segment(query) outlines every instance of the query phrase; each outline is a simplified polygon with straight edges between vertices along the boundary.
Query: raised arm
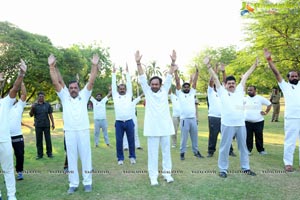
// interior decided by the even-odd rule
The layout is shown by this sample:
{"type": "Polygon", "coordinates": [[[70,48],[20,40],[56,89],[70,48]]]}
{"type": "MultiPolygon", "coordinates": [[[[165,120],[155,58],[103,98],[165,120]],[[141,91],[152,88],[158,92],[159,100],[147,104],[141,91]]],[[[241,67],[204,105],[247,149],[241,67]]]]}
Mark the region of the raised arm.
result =
{"type": "Polygon", "coordinates": [[[27,93],[26,88],[24,82],[22,82],[21,85],[21,99],[24,103],[26,101],[27,93]]]}
{"type": "Polygon", "coordinates": [[[171,66],[168,72],[168,73],[172,75],[175,71],[178,71],[178,67],[176,63],[177,55],[175,50],[173,50],[171,56],[170,54],[171,62],[171,66]]]}
{"type": "Polygon", "coordinates": [[[126,83],[127,93],[132,95],[132,86],[131,77],[129,73],[129,71],[127,63],[126,64],[126,70],[125,68],[126,72],[126,83]]]}
{"type": "Polygon", "coordinates": [[[4,74],[2,71],[0,74],[0,90],[2,90],[2,88],[3,88],[5,83],[4,80],[4,74]]]}
{"type": "Polygon", "coordinates": [[[144,73],[144,71],[141,64],[141,60],[142,56],[139,51],[136,51],[135,55],[135,59],[137,66],[138,73],[139,75],[143,75],[144,73]]]}
{"type": "Polygon", "coordinates": [[[175,73],[175,77],[176,89],[179,90],[181,89],[180,80],[178,73],[178,70],[175,70],[174,75],[175,73]]]}
{"type": "Polygon", "coordinates": [[[52,53],[48,58],[48,62],[49,66],[50,74],[51,79],[56,91],[56,92],[60,92],[62,88],[61,83],[60,85],[57,73],[56,64],[56,59],[54,55],[52,53]]]}
{"type": "Polygon", "coordinates": [[[19,74],[14,84],[12,89],[10,90],[9,94],[10,98],[15,98],[17,94],[17,93],[19,90],[24,77],[27,69],[27,67],[24,61],[21,58],[21,64],[20,62],[19,67],[20,69],[19,74]]]}
{"type": "Polygon", "coordinates": [[[210,59],[209,57],[205,57],[203,61],[204,64],[206,65],[211,76],[214,80],[214,82],[216,86],[217,89],[220,88],[221,85],[217,75],[214,70],[213,70],[211,65],[210,63],[210,59]]]}
{"type": "Polygon", "coordinates": [[[226,80],[226,76],[227,78],[225,68],[226,67],[225,64],[221,63],[220,68],[220,70],[222,74],[222,83],[224,84],[226,80]]]}
{"type": "Polygon", "coordinates": [[[197,65],[195,66],[196,70],[196,71],[193,77],[192,84],[192,88],[196,89],[197,82],[199,74],[199,70],[197,65]]]}
{"type": "Polygon", "coordinates": [[[247,71],[243,76],[241,80],[241,84],[243,87],[244,89],[245,87],[245,85],[248,78],[252,73],[254,71],[258,64],[259,60],[260,59],[256,58],[255,62],[247,71]]]}
{"type": "Polygon", "coordinates": [[[275,77],[279,83],[281,83],[283,79],[282,78],[281,74],[280,73],[273,62],[271,56],[271,52],[269,52],[267,48],[264,48],[264,54],[267,61],[272,71],[275,76],[275,77]]]}
{"type": "Polygon", "coordinates": [[[101,62],[99,62],[99,56],[96,54],[94,54],[92,60],[91,59],[92,65],[91,71],[89,79],[87,86],[87,90],[91,91],[93,88],[94,84],[97,74],[99,68],[101,68],[101,62]],[[98,65],[99,63],[99,67],[98,69],[98,65]]]}

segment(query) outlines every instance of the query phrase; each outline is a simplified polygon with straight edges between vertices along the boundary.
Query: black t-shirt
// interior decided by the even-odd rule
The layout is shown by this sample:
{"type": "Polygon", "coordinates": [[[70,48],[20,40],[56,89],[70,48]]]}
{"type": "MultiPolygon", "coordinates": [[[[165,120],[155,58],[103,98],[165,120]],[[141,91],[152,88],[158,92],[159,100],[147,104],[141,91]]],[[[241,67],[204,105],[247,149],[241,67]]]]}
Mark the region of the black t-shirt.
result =
{"type": "Polygon", "coordinates": [[[49,114],[53,112],[53,110],[51,106],[48,102],[45,102],[41,104],[35,103],[34,106],[33,114],[34,116],[34,123],[35,127],[50,127],[50,125],[49,114]]]}

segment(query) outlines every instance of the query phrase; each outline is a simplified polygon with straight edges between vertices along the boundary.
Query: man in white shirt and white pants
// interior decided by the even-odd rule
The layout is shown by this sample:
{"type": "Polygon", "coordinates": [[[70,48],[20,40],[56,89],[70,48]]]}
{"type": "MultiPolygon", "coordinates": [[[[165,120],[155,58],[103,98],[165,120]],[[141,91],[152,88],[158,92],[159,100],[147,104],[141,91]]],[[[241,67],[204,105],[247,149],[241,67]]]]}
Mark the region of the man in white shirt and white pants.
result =
{"type": "Polygon", "coordinates": [[[92,192],[92,164],[90,140],[90,133],[89,128],[90,126],[87,108],[87,104],[91,95],[93,86],[97,75],[98,70],[99,56],[95,54],[91,60],[92,64],[90,76],[88,82],[82,90],[79,89],[79,83],[76,81],[70,81],[68,85],[68,90],[63,88],[60,79],[60,75],[56,67],[56,58],[52,54],[48,57],[48,61],[50,72],[50,77],[57,93],[62,103],[63,109],[63,115],[65,138],[67,151],[68,165],[69,188],[67,192],[69,194],[73,194],[77,190],[79,185],[78,162],[78,153],[81,160],[84,191],[87,192],[92,192]]]}
{"type": "MultiPolygon", "coordinates": [[[[16,97],[26,72],[27,68],[25,63],[21,58],[21,63],[19,64],[20,70],[19,74],[13,86],[8,95],[0,100],[0,162],[2,170],[4,177],[7,193],[8,200],[17,200],[15,195],[16,191],[14,171],[13,160],[13,153],[11,139],[10,130],[10,126],[8,114],[12,108],[16,97]]],[[[0,193],[0,199],[1,197],[1,191],[0,193]]],[[[3,81],[5,80],[0,80],[3,81]]]]}
{"type": "MultiPolygon", "coordinates": [[[[283,159],[286,172],[293,172],[293,157],[296,145],[297,140],[300,136],[300,100],[300,95],[299,72],[294,70],[289,71],[287,76],[288,82],[283,79],[280,73],[273,62],[271,57],[271,53],[265,48],[264,53],[267,61],[278,82],[280,88],[284,95],[285,102],[284,123],[285,138],[284,141],[284,152],[283,159]]],[[[300,153],[299,156],[300,159],[300,153]]]]}
{"type": "Polygon", "coordinates": [[[141,56],[138,50],[135,54],[135,58],[137,65],[139,76],[140,83],[146,98],[145,114],[144,127],[144,136],[147,136],[148,150],[148,169],[151,186],[158,185],[157,177],[158,179],[158,155],[159,145],[161,146],[162,154],[162,174],[165,180],[169,183],[175,181],[171,175],[172,165],[170,147],[170,136],[174,134],[174,127],[170,124],[172,124],[168,100],[168,92],[170,88],[172,80],[172,75],[177,67],[175,63],[176,57],[176,53],[174,50],[171,56],[172,62],[171,67],[162,86],[162,79],[157,76],[152,77],[149,81],[150,86],[149,86],[145,75],[141,65],[141,61],[142,55],[141,56]]]}

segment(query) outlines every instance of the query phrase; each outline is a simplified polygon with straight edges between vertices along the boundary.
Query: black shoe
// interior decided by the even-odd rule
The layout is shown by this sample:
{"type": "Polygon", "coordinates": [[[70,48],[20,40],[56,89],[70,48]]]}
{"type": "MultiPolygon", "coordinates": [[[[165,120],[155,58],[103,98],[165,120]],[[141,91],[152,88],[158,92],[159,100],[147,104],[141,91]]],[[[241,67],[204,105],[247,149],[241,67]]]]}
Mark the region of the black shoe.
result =
{"type": "Polygon", "coordinates": [[[256,176],[256,173],[250,170],[244,170],[243,173],[244,173],[251,176],[256,176]]]}
{"type": "Polygon", "coordinates": [[[128,148],[124,148],[124,151],[128,151],[128,148]]]}
{"type": "Polygon", "coordinates": [[[213,157],[213,153],[208,153],[207,158],[213,157]]]}
{"type": "Polygon", "coordinates": [[[143,148],[141,147],[137,147],[138,150],[143,150],[143,148]]]}
{"type": "Polygon", "coordinates": [[[53,158],[53,155],[51,154],[47,156],[49,157],[47,158],[53,158]]]}
{"type": "Polygon", "coordinates": [[[222,178],[227,178],[227,174],[224,172],[219,172],[219,176],[222,178]]]}
{"type": "Polygon", "coordinates": [[[40,156],[38,156],[37,155],[36,160],[42,159],[44,157],[40,156]]]}
{"type": "Polygon", "coordinates": [[[233,151],[229,153],[229,156],[236,157],[236,155],[233,151]]]}
{"type": "Polygon", "coordinates": [[[184,153],[180,153],[180,158],[181,160],[185,160],[184,153]]]}
{"type": "Polygon", "coordinates": [[[201,155],[199,151],[196,153],[194,153],[194,156],[198,158],[203,158],[205,157],[201,155]]]}

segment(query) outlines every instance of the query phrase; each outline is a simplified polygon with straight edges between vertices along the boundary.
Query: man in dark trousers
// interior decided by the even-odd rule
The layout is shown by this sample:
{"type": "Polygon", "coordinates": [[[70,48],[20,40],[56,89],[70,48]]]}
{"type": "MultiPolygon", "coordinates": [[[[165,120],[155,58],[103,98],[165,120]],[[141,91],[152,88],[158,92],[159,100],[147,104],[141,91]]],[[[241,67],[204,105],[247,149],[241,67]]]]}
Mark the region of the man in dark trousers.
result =
{"type": "Polygon", "coordinates": [[[54,122],[53,116],[52,114],[53,110],[50,104],[49,103],[44,101],[45,96],[44,92],[39,92],[38,94],[38,98],[37,103],[34,103],[31,108],[30,113],[29,113],[31,117],[34,116],[34,123],[36,135],[36,137],[37,157],[36,158],[37,160],[43,158],[43,135],[44,133],[46,144],[46,152],[48,157],[51,158],[53,157],[52,152],[52,148],[50,132],[50,119],[51,121],[53,131],[55,127],[54,122]]]}

